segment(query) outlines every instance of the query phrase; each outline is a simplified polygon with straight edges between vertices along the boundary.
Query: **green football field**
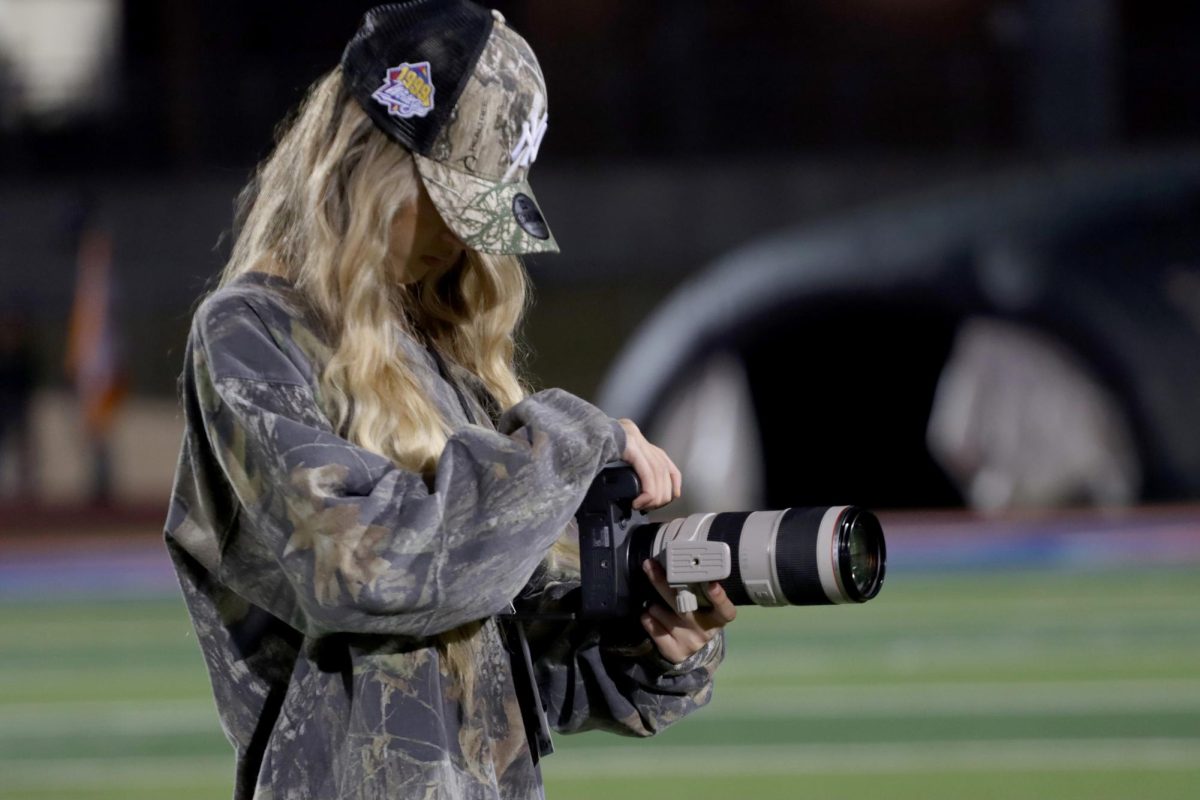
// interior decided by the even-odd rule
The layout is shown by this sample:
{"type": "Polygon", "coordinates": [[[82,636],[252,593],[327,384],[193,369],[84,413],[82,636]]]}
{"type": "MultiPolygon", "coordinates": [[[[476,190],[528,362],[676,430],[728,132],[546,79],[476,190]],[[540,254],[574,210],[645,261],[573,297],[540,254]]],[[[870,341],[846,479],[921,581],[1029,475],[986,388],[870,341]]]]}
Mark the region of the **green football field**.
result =
{"type": "MultiPolygon", "coordinates": [[[[858,607],[744,609],[729,631],[730,648],[711,705],[651,740],[638,740],[598,733],[556,737],[557,752],[544,763],[549,798],[846,798],[1200,798],[1200,564],[1171,569],[955,571],[948,576],[894,571],[878,599],[858,607]]],[[[46,798],[221,798],[229,796],[232,759],[218,725],[196,644],[180,600],[169,595],[133,600],[89,598],[57,603],[28,598],[0,603],[0,798],[46,798]]]]}

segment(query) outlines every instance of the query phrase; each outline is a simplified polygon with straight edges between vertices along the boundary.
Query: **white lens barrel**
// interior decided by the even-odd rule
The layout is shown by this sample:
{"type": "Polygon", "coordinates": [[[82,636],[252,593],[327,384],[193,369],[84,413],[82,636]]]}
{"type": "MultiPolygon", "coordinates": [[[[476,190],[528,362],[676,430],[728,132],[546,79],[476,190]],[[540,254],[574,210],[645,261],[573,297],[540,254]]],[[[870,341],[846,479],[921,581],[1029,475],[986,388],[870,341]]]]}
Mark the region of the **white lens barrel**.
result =
{"type": "Polygon", "coordinates": [[[831,603],[837,604],[851,602],[842,585],[839,564],[838,530],[841,516],[850,506],[835,506],[829,508],[822,517],[817,535],[816,548],[816,563],[822,589],[831,603]]]}
{"type": "Polygon", "coordinates": [[[763,606],[776,606],[789,605],[782,590],[776,566],[775,548],[780,522],[784,511],[760,511],[751,513],[744,521],[738,549],[741,576],[746,592],[755,604],[763,606]]]}

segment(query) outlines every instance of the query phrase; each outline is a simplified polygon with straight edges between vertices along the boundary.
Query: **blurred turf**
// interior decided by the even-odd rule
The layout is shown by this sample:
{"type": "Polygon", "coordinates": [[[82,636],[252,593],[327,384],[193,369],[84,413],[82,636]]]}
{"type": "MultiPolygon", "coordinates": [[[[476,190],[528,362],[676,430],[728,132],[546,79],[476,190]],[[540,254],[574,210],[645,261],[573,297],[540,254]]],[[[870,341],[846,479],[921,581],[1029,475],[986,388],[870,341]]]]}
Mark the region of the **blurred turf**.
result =
{"type": "MultiPolygon", "coordinates": [[[[580,798],[723,798],[744,793],[759,800],[805,797],[970,798],[1195,798],[1200,793],[1200,566],[1169,570],[997,572],[948,576],[893,574],[879,598],[859,608],[743,609],[729,632],[730,650],[710,706],[653,739],[642,741],[598,733],[556,738],[557,753],[544,762],[548,796],[553,800],[580,798]]],[[[233,761],[217,721],[197,646],[180,599],[97,599],[56,603],[28,600],[0,605],[0,799],[227,798],[233,761]]]]}

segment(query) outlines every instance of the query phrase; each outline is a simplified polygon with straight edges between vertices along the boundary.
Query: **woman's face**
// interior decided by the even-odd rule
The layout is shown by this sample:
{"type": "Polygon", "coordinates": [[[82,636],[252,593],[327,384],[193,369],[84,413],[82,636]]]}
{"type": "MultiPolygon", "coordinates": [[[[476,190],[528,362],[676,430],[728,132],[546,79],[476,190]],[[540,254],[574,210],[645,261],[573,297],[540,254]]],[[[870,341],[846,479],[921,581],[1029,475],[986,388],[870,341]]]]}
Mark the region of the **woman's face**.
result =
{"type": "Polygon", "coordinates": [[[457,262],[464,252],[464,246],[446,225],[429,196],[422,182],[418,180],[418,195],[416,201],[406,204],[396,213],[391,226],[389,260],[397,271],[397,280],[403,284],[418,281],[431,271],[443,271],[457,262]]]}

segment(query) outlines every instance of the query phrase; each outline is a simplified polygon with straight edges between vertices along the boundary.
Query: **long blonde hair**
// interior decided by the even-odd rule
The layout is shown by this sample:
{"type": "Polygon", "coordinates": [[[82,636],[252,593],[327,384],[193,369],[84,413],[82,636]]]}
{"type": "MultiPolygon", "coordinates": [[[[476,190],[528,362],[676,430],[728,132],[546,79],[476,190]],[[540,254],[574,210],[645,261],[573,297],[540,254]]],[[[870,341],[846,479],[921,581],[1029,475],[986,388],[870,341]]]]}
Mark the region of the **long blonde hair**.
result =
{"type": "MultiPolygon", "coordinates": [[[[401,207],[417,201],[419,177],[410,153],[381,132],[344,89],[339,67],[314,83],[291,122],[282,127],[276,146],[239,198],[235,245],[220,282],[223,286],[248,271],[265,271],[291,280],[324,327],[331,353],[319,380],[320,402],[337,431],[358,445],[384,455],[401,467],[429,475],[434,469],[451,430],[407,362],[396,330],[431,339],[438,351],[476,375],[505,410],[529,393],[517,370],[516,332],[531,298],[527,277],[519,258],[467,251],[464,260],[403,286],[388,259],[391,221],[401,207]]],[[[442,634],[438,640],[449,664],[469,688],[473,683],[476,637],[480,622],[442,634]]]]}

